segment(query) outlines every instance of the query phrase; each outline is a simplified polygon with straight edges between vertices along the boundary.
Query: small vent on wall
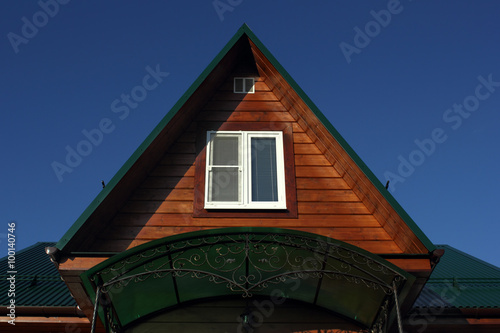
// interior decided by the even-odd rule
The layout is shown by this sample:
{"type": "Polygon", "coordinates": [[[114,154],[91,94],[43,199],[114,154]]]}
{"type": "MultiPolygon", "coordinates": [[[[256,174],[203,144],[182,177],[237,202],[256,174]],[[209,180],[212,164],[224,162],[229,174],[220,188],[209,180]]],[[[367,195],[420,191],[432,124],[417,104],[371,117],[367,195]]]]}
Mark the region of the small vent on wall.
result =
{"type": "Polygon", "coordinates": [[[254,78],[235,77],[234,80],[234,93],[255,93],[255,89],[254,78]]]}

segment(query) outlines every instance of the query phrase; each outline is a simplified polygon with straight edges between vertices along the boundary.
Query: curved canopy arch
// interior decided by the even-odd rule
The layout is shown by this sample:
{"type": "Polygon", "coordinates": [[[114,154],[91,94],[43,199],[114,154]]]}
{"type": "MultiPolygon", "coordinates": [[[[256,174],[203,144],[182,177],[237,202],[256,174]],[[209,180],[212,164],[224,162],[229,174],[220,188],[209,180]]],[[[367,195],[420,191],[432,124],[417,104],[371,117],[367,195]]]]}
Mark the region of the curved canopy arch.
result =
{"type": "Polygon", "coordinates": [[[205,230],[176,235],[153,241],[131,249],[113,257],[92,268],[81,276],[88,293],[91,297],[99,300],[97,305],[102,321],[117,329],[132,326],[143,317],[199,299],[232,296],[239,294],[243,297],[264,296],[294,299],[327,309],[351,320],[361,327],[376,329],[386,324],[391,315],[396,298],[401,302],[415,279],[411,275],[372,253],[332,238],[299,231],[273,228],[243,227],[205,230]]]}

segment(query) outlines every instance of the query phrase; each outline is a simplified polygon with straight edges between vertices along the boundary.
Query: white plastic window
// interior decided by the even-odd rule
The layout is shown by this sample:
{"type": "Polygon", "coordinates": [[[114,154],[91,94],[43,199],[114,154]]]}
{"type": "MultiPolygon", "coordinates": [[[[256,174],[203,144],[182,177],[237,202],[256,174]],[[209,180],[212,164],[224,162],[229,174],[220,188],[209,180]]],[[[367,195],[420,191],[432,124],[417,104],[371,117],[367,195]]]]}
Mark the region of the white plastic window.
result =
{"type": "Polygon", "coordinates": [[[235,77],[234,80],[234,93],[255,93],[255,85],[254,78],[242,77],[235,77]]]}
{"type": "Polygon", "coordinates": [[[207,135],[206,182],[205,187],[205,208],[258,209],[286,209],[285,190],[283,146],[282,132],[238,131],[209,131],[207,135]]]}

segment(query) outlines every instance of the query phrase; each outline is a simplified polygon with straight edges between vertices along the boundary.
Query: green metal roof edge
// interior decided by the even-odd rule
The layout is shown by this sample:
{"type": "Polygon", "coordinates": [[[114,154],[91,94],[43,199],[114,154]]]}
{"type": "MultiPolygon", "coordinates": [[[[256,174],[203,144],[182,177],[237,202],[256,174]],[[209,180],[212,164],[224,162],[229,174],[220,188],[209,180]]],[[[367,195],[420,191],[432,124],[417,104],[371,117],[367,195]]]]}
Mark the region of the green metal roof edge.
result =
{"type": "Polygon", "coordinates": [[[61,238],[56,245],[57,249],[64,250],[64,248],[100,204],[114,188],[137,160],[163,129],[177,113],[180,109],[223,58],[227,53],[235,44],[243,34],[249,31],[248,25],[244,24],[235,34],[225,46],[210,63],[194,82],[169,111],[131,156],[112,178],[107,185],[96,197],[84,211],[65,234],[61,238]]]}
{"type": "MultiPolygon", "coordinates": [[[[446,244],[436,244],[435,246],[438,248],[444,249],[447,256],[450,252],[454,253],[455,251],[454,256],[458,257],[459,256],[463,256],[478,263],[479,264],[488,267],[497,271],[500,273],[500,267],[494,265],[483,260],[472,255],[462,251],[450,245],[446,244]]],[[[432,273],[429,279],[429,280],[429,282],[432,278],[432,273]]]]}
{"type": "Polygon", "coordinates": [[[262,52],[277,70],[290,85],[311,110],[330,133],[339,143],[356,164],[401,217],[424,245],[430,252],[436,249],[435,245],[429,239],[408,214],[373,173],[331,123],[284,68],[252,31],[245,25],[247,30],[245,31],[250,38],[262,52]]]}
{"type": "Polygon", "coordinates": [[[165,116],[126,162],[113,177],[107,185],[96,197],[59,241],[55,246],[62,251],[66,245],[100,204],[114,188],[117,184],[146,149],[206,78],[209,74],[239,39],[242,35],[246,34],[254,43],[312,111],[320,121],[338,142],[389,203],[402,218],[419,239],[430,252],[436,248],[434,245],[389,192],[339,133],[325,116],[278,61],[258,38],[250,29],[245,22],[230,40],[165,116]]]}

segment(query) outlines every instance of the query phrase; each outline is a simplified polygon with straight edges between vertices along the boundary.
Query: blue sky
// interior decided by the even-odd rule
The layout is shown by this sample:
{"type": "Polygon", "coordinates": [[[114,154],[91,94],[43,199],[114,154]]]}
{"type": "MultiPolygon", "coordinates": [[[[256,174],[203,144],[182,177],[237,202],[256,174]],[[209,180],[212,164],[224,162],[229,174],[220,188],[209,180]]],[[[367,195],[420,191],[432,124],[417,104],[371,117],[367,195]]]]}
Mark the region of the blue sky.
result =
{"type": "Polygon", "coordinates": [[[101,190],[101,180],[109,180],[245,21],[383,183],[390,177],[392,194],[434,243],[445,243],[499,266],[500,217],[497,213],[500,178],[498,170],[500,135],[500,22],[500,2],[451,0],[437,2],[428,0],[352,1],[254,1],[247,0],[165,1],[92,1],[60,0],[24,1],[3,1],[0,13],[0,90],[2,163],[0,213],[0,251],[7,252],[7,222],[16,221],[17,248],[24,248],[38,241],[57,241],[101,190]],[[79,149],[88,155],[72,160],[71,170],[55,172],[53,165],[64,164],[69,150],[79,149]],[[100,126],[104,134],[95,137],[93,146],[77,145],[100,126]],[[139,97],[125,110],[121,95],[132,93],[139,97]],[[151,71],[157,73],[157,81],[142,82],[151,71]]]}

